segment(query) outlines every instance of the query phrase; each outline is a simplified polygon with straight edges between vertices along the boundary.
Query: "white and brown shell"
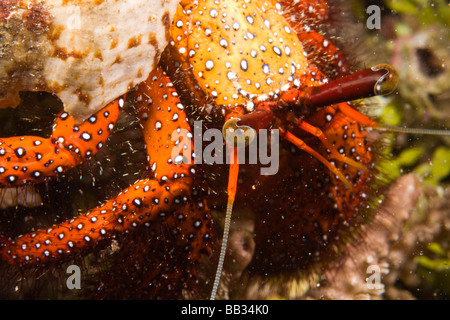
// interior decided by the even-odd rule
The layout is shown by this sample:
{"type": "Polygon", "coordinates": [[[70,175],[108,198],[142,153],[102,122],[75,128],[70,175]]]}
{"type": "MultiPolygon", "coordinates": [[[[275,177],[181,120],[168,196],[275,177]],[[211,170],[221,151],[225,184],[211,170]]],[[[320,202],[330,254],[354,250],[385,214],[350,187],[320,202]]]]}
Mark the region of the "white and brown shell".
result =
{"type": "Polygon", "coordinates": [[[19,91],[44,91],[54,93],[62,100],[65,110],[75,117],[78,121],[82,121],[111,101],[127,91],[146,78],[157,62],[169,39],[168,31],[178,0],[25,0],[0,0],[0,108],[14,107],[20,102],[19,91]]]}

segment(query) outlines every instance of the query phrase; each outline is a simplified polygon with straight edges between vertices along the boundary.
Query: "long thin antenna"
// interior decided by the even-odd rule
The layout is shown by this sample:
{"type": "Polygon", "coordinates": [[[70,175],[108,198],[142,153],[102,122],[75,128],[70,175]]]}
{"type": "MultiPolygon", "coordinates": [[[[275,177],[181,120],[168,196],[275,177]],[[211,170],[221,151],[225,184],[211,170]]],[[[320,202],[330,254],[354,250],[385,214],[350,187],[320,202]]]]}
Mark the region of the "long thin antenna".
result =
{"type": "Polygon", "coordinates": [[[404,133],[416,134],[431,135],[450,136],[450,130],[442,130],[430,129],[414,128],[410,128],[393,126],[385,124],[381,124],[377,123],[376,127],[374,129],[381,131],[395,132],[404,133]]]}
{"type": "Polygon", "coordinates": [[[232,210],[235,198],[237,187],[237,181],[238,177],[239,167],[236,147],[228,146],[230,149],[231,159],[228,186],[228,197],[226,213],[224,227],[224,231],[222,241],[220,254],[217,268],[214,282],[211,294],[210,300],[215,300],[222,273],[225,256],[227,248],[228,239],[230,227],[232,214],[232,210]]]}

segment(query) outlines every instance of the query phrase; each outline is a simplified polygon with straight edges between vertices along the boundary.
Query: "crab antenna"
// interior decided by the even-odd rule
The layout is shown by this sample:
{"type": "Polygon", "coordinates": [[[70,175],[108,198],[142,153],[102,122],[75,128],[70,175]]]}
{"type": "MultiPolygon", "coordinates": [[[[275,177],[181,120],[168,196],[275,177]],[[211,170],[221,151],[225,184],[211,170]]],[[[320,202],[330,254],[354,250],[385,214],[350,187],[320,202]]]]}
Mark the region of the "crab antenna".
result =
{"type": "Polygon", "coordinates": [[[431,135],[446,136],[450,136],[450,131],[448,130],[431,129],[413,128],[400,127],[388,125],[387,124],[377,123],[374,127],[374,129],[381,131],[392,132],[405,133],[414,134],[431,135]]]}
{"type": "Polygon", "coordinates": [[[228,145],[230,152],[231,158],[228,185],[228,197],[226,213],[224,227],[224,231],[222,241],[220,254],[217,268],[214,282],[211,294],[210,300],[215,300],[215,299],[220,281],[227,247],[229,231],[231,222],[232,210],[235,198],[237,187],[237,183],[239,168],[238,158],[237,155],[237,151],[235,147],[228,145]]]}

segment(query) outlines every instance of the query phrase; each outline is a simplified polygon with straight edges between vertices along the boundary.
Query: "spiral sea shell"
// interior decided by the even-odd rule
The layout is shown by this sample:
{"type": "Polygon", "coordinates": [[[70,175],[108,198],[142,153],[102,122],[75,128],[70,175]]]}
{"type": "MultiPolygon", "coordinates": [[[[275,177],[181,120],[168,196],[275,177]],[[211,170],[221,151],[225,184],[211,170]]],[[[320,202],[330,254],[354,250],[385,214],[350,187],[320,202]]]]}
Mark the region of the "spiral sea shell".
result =
{"type": "Polygon", "coordinates": [[[61,0],[1,0],[0,5],[0,108],[14,107],[20,102],[19,91],[44,91],[54,93],[62,100],[65,110],[75,117],[78,121],[82,121],[100,109],[106,104],[147,78],[149,73],[159,61],[159,57],[168,41],[168,29],[178,1],[174,0],[81,0],[74,1],[61,0]]]}

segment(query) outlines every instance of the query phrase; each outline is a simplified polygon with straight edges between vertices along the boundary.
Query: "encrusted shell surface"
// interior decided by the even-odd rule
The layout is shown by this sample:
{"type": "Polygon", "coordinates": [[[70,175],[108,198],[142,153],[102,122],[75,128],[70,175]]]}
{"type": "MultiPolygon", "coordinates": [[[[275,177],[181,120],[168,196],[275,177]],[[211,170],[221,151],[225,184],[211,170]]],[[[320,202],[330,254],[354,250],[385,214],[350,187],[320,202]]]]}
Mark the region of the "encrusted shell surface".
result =
{"type": "Polygon", "coordinates": [[[62,100],[65,110],[75,117],[78,121],[82,121],[100,109],[106,104],[144,80],[159,60],[160,55],[168,42],[168,29],[177,6],[178,0],[53,0],[37,1],[1,0],[0,5],[0,107],[14,107],[20,102],[19,91],[44,91],[54,93],[62,100]]]}

